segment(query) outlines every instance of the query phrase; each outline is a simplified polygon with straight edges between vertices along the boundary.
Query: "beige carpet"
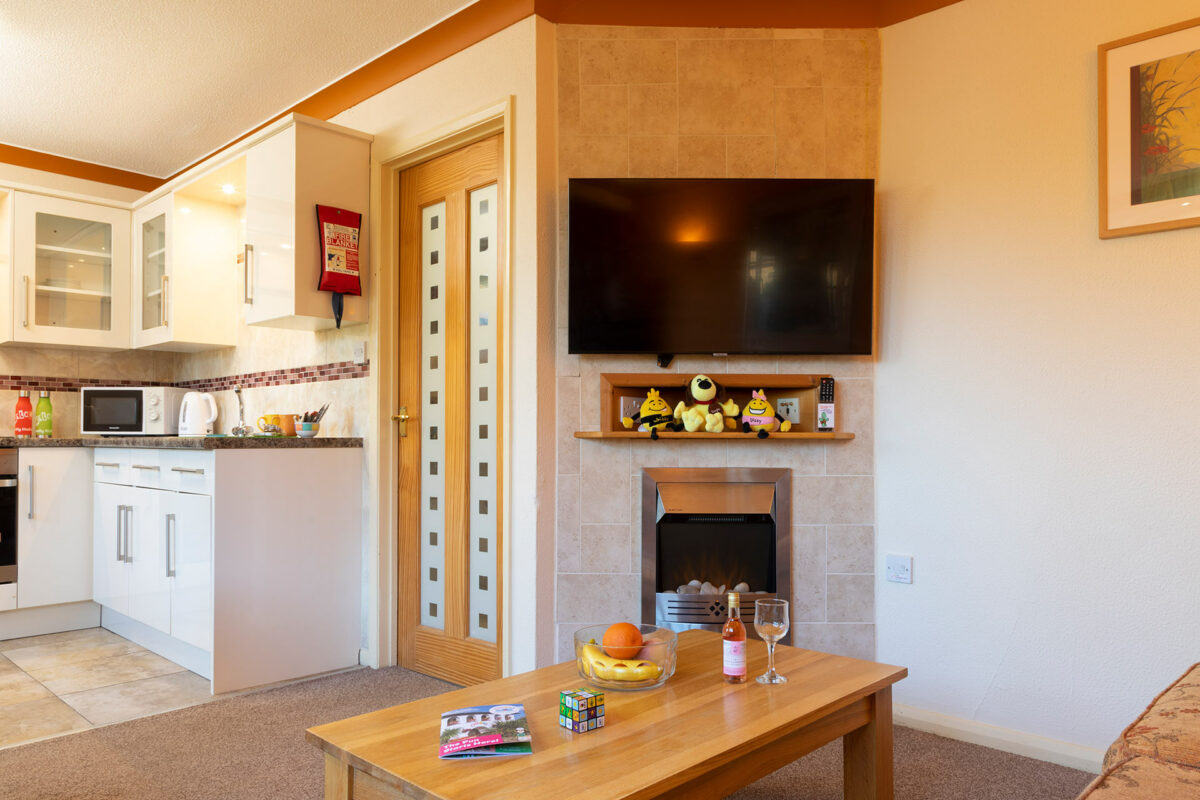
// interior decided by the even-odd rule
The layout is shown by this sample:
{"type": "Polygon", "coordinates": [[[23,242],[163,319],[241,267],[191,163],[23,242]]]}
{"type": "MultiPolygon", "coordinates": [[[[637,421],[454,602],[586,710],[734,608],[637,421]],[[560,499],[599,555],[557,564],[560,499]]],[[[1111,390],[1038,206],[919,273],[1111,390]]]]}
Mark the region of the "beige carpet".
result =
{"type": "MultiPolygon", "coordinates": [[[[311,726],[446,691],[452,685],[397,668],[376,671],[361,670],[237,697],[0,751],[0,799],[17,800],[320,800],[323,763],[318,751],[304,741],[303,731],[311,726]]],[[[895,738],[896,798],[904,800],[1070,800],[1088,783],[1089,774],[897,727],[895,738]]],[[[837,741],[735,794],[736,799],[783,798],[790,800],[841,800],[841,746],[837,741]]]]}

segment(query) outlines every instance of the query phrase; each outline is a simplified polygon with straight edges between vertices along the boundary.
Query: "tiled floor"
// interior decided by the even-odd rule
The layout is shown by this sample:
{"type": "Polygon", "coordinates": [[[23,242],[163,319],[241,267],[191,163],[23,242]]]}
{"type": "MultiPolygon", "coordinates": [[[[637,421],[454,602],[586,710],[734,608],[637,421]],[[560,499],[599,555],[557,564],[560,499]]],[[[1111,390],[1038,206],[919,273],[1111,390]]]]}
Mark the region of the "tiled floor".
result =
{"type": "Polygon", "coordinates": [[[209,681],[103,628],[94,628],[0,642],[0,748],[201,703],[211,699],[209,681]]]}

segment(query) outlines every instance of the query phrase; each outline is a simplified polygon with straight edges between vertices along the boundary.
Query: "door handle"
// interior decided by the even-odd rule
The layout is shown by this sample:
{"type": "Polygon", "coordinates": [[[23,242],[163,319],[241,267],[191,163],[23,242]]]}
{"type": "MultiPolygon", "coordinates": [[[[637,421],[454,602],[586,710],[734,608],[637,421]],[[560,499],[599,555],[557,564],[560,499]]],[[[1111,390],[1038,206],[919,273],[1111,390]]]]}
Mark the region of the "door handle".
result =
{"type": "Polygon", "coordinates": [[[28,507],[27,518],[31,520],[34,518],[33,512],[34,504],[34,467],[31,463],[28,467],[29,493],[29,503],[28,507]]]}
{"type": "Polygon", "coordinates": [[[194,474],[201,475],[205,474],[205,470],[202,468],[195,468],[173,467],[172,466],[171,471],[187,474],[194,474]]]}
{"type": "Polygon", "coordinates": [[[168,285],[168,276],[164,273],[161,279],[160,312],[160,325],[164,327],[168,324],[167,307],[168,285]]]}
{"type": "Polygon", "coordinates": [[[23,276],[24,284],[24,308],[22,325],[26,328],[29,326],[29,302],[30,278],[27,274],[23,276]]]}
{"type": "Polygon", "coordinates": [[[133,469],[142,470],[151,470],[156,471],[160,470],[160,467],[155,465],[147,465],[133,464],[132,467],[133,469]]]}
{"type": "Polygon", "coordinates": [[[125,512],[125,524],[124,528],[125,542],[125,562],[129,564],[133,564],[133,559],[131,549],[131,524],[133,507],[129,505],[124,506],[125,512]]]}
{"type": "Polygon", "coordinates": [[[119,504],[117,507],[117,520],[116,529],[117,533],[116,537],[117,541],[117,562],[125,562],[124,549],[124,506],[119,504]]]}
{"type": "Polygon", "coordinates": [[[174,531],[176,522],[175,518],[175,514],[167,514],[165,520],[166,558],[166,578],[172,578],[176,576],[175,563],[174,531]]]}
{"type": "Polygon", "coordinates": [[[253,304],[253,286],[252,271],[254,256],[254,246],[248,243],[244,245],[244,302],[247,304],[253,304]]]}
{"type": "Polygon", "coordinates": [[[398,435],[403,438],[407,438],[407,423],[411,416],[407,412],[407,407],[400,407],[398,413],[391,416],[391,419],[399,423],[398,431],[398,435]]]}

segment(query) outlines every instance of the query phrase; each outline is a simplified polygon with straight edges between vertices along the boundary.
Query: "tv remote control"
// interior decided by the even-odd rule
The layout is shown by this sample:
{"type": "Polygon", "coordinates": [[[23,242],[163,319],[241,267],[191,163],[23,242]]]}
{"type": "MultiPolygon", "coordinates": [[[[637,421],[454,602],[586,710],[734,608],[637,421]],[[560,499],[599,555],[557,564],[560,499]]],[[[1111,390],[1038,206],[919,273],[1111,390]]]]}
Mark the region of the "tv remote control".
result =
{"type": "Polygon", "coordinates": [[[829,377],[820,378],[817,412],[817,432],[832,432],[835,428],[834,378],[829,377]]]}

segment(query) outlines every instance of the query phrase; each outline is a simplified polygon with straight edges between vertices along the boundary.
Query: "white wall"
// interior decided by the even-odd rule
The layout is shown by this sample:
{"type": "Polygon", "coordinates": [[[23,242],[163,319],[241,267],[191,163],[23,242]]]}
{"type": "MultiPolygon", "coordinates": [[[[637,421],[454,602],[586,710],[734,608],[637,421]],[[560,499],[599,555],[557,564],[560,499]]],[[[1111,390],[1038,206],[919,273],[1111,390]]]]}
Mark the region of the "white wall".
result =
{"type": "Polygon", "coordinates": [[[1197,479],[1200,462],[1200,228],[1105,241],[1097,238],[1096,45],[1196,16],[1195,0],[1059,0],[968,0],[884,30],[880,188],[883,244],[882,348],[876,376],[878,558],[891,551],[915,555],[915,584],[877,583],[878,659],[907,666],[911,675],[896,688],[896,702],[1084,746],[1104,748],[1152,697],[1200,656],[1200,496],[1197,479]]]}

